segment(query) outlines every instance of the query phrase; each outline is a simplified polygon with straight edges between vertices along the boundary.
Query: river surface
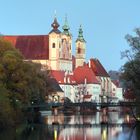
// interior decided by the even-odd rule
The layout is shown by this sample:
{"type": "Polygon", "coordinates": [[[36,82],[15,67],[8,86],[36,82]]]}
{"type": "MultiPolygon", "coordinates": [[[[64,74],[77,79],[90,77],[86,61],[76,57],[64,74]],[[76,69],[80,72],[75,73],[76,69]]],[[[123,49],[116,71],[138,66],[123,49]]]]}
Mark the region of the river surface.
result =
{"type": "Polygon", "coordinates": [[[4,131],[0,134],[0,140],[140,140],[140,126],[135,126],[135,124],[133,124],[133,119],[130,114],[126,114],[124,115],[117,112],[111,112],[107,114],[105,114],[102,112],[97,112],[97,113],[90,115],[81,115],[77,113],[76,115],[66,115],[62,114],[54,115],[50,114],[46,115],[43,116],[43,124],[41,124],[31,125],[28,129],[21,133],[20,134],[20,129],[14,130],[15,129],[4,131]]]}

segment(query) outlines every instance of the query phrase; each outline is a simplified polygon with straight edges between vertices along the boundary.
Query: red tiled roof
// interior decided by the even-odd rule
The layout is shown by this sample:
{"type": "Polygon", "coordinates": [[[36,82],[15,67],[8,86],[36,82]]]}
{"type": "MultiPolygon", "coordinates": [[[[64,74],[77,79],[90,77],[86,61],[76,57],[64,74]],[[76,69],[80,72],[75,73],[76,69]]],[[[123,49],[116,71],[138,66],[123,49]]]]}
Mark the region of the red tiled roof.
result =
{"type": "Polygon", "coordinates": [[[64,83],[64,79],[65,73],[64,71],[52,70],[51,69],[50,74],[51,76],[56,79],[58,83],[64,83]]]}
{"type": "Polygon", "coordinates": [[[74,84],[76,84],[76,79],[75,81],[74,75],[68,75],[66,76],[67,82],[67,83],[74,84]],[[68,81],[68,79],[69,79],[69,80],[68,81]]]}
{"type": "Polygon", "coordinates": [[[73,85],[76,84],[76,81],[73,75],[65,75],[65,72],[63,71],[55,70],[51,70],[50,73],[51,76],[56,79],[58,83],[63,84],[69,84],[73,85]],[[65,82],[64,80],[65,77],[65,82]]]}
{"type": "Polygon", "coordinates": [[[24,35],[26,36],[22,35],[24,36],[3,36],[4,39],[12,43],[15,47],[16,48],[22,53],[26,60],[27,59],[35,59],[33,60],[40,59],[49,59],[49,36],[47,35],[24,35]]]}
{"type": "Polygon", "coordinates": [[[110,77],[103,66],[98,59],[90,59],[90,62],[91,68],[95,74],[97,76],[110,77]]]}
{"type": "Polygon", "coordinates": [[[76,80],[77,83],[80,84],[84,83],[85,81],[85,77],[87,79],[87,83],[90,84],[90,83],[93,84],[94,83],[95,84],[99,84],[98,80],[97,80],[95,75],[91,68],[89,68],[86,64],[85,66],[81,66],[77,67],[74,71],[74,76],[76,80]]]}

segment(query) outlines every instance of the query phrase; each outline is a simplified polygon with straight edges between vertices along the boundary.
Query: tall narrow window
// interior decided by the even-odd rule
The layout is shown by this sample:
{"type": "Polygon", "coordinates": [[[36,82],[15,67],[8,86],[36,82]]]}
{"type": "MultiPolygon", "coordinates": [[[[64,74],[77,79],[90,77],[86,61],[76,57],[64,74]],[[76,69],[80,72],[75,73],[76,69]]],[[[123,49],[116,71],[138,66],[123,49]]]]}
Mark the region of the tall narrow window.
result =
{"type": "Polygon", "coordinates": [[[53,43],[52,46],[52,48],[55,48],[55,43],[53,43]]]}
{"type": "Polygon", "coordinates": [[[82,53],[81,52],[81,48],[78,47],[78,54],[82,53]]]}
{"type": "Polygon", "coordinates": [[[70,45],[70,51],[71,49],[71,43],[70,45]]]}

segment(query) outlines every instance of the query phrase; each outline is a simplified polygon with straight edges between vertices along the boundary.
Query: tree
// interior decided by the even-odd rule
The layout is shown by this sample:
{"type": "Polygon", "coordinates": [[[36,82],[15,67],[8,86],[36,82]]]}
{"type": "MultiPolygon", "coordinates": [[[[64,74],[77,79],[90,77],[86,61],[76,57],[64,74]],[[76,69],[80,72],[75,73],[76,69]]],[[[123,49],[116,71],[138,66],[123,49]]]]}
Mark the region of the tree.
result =
{"type": "Polygon", "coordinates": [[[7,110],[8,113],[11,113],[11,118],[13,122],[16,122],[21,117],[19,117],[22,113],[22,108],[26,106],[31,104],[31,102],[36,101],[36,103],[39,103],[45,99],[45,95],[47,94],[47,88],[49,88],[48,83],[47,85],[48,72],[42,72],[41,70],[41,66],[40,64],[36,64],[29,61],[25,61],[23,56],[21,55],[19,51],[14,48],[10,43],[2,39],[0,39],[0,104],[3,109],[5,108],[6,107],[5,111],[3,110],[0,113],[3,115],[0,115],[0,124],[4,118],[6,119],[7,121],[6,117],[2,118],[2,116],[5,116],[7,110]]]}
{"type": "MultiPolygon", "coordinates": [[[[126,80],[125,81],[126,88],[127,88],[131,89],[136,96],[136,101],[139,102],[140,102],[140,29],[138,28],[136,29],[135,30],[136,36],[126,35],[126,39],[128,42],[131,48],[122,53],[122,56],[127,58],[128,60],[124,65],[122,68],[122,79],[126,80]]],[[[137,114],[139,117],[140,112],[138,107],[137,110],[137,114]]]]}
{"type": "Polygon", "coordinates": [[[123,73],[122,78],[126,80],[126,85],[127,87],[131,87],[135,92],[136,93],[138,92],[139,94],[140,86],[140,66],[139,68],[140,64],[140,29],[136,29],[135,31],[137,36],[134,37],[130,35],[126,35],[126,38],[128,42],[131,47],[131,49],[130,50],[126,50],[126,51],[122,53],[122,56],[127,58],[128,60],[122,68],[123,73]]]}
{"type": "Polygon", "coordinates": [[[5,127],[9,125],[13,125],[14,123],[13,118],[14,112],[15,111],[11,108],[9,99],[7,98],[8,94],[7,90],[5,89],[1,86],[0,87],[0,129],[5,127]]]}

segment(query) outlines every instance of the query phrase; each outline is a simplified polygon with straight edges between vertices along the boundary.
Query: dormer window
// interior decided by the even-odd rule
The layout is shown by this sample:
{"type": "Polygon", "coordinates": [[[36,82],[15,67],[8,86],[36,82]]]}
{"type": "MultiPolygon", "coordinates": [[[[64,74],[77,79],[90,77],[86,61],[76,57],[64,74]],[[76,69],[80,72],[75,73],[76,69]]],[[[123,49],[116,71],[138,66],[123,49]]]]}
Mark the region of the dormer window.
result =
{"type": "Polygon", "coordinates": [[[52,46],[52,48],[55,48],[55,43],[53,43],[52,46]]]}

